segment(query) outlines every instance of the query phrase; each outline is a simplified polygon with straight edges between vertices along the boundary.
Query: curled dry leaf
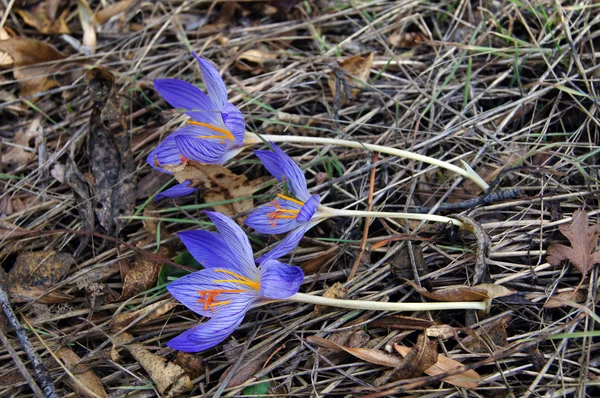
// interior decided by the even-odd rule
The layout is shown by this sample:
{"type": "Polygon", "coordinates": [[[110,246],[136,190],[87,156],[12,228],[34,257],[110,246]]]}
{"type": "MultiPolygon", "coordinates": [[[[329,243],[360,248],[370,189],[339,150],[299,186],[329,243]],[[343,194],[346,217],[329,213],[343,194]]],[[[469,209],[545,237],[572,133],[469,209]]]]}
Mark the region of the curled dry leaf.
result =
{"type": "Polygon", "coordinates": [[[187,374],[191,379],[195,379],[201,375],[205,372],[205,365],[202,356],[195,353],[187,353],[182,351],[178,351],[176,358],[174,361],[175,364],[183,368],[187,374]]]}
{"type": "Polygon", "coordinates": [[[399,365],[395,367],[389,376],[394,381],[407,379],[420,376],[424,371],[434,365],[437,361],[438,351],[438,347],[437,343],[428,339],[424,334],[420,334],[417,339],[416,343],[400,361],[399,365]]]}
{"type": "MultiPolygon", "coordinates": [[[[339,299],[347,299],[347,292],[344,286],[340,282],[336,282],[336,283],[326,290],[322,297],[328,298],[339,299]]],[[[315,318],[321,315],[329,310],[332,310],[332,307],[329,307],[320,305],[316,305],[311,316],[315,318]]]]}
{"type": "MultiPolygon", "coordinates": [[[[355,55],[340,62],[339,65],[343,71],[348,83],[353,86],[359,86],[351,89],[351,95],[356,96],[362,88],[363,84],[367,82],[374,59],[374,53],[370,53],[367,57],[362,57],[359,55],[355,55]]],[[[335,98],[336,93],[336,78],[333,72],[330,72],[328,80],[328,84],[335,98]]]]}
{"type": "MultiPolygon", "coordinates": [[[[154,354],[149,351],[140,343],[134,343],[128,344],[134,337],[127,333],[121,333],[112,338],[114,344],[124,346],[146,371],[154,382],[159,393],[170,397],[175,396],[181,396],[192,389],[193,385],[190,378],[180,366],[168,361],[160,355],[154,354]]],[[[111,356],[118,359],[118,355],[114,351],[111,356]]]]}
{"type": "Polygon", "coordinates": [[[506,328],[510,322],[512,318],[511,316],[504,316],[486,324],[476,330],[471,334],[462,339],[461,343],[465,349],[471,352],[480,353],[486,353],[493,352],[498,347],[504,347],[508,345],[507,334],[506,328]]]}
{"type": "MultiPolygon", "coordinates": [[[[236,387],[243,384],[249,380],[255,374],[262,369],[263,366],[268,357],[264,352],[263,355],[258,356],[253,358],[248,361],[243,361],[241,365],[237,368],[236,373],[232,376],[227,385],[228,388],[236,387]]],[[[234,368],[236,364],[234,363],[228,367],[219,379],[220,383],[224,381],[229,375],[234,368]]]]}
{"type": "Polygon", "coordinates": [[[2,169],[13,169],[25,165],[36,156],[37,139],[34,143],[34,147],[30,148],[28,143],[38,137],[38,130],[41,125],[41,117],[35,117],[27,129],[17,131],[13,140],[14,146],[9,146],[9,148],[6,152],[2,154],[2,169]]]}
{"type": "Polygon", "coordinates": [[[110,322],[111,330],[116,332],[130,325],[133,321],[138,320],[135,325],[143,325],[161,316],[177,306],[178,302],[173,299],[167,299],[143,307],[140,309],[132,312],[122,313],[113,317],[110,322]]]}
{"type": "Polygon", "coordinates": [[[7,239],[15,239],[22,236],[31,235],[31,230],[25,229],[14,225],[8,222],[0,220],[0,241],[7,239]]]}
{"type": "Polygon", "coordinates": [[[118,2],[117,2],[106,7],[100,10],[94,14],[94,20],[98,25],[102,24],[111,18],[128,9],[136,0],[123,0],[118,2]]]}
{"type": "Polygon", "coordinates": [[[344,351],[354,356],[370,363],[390,367],[397,367],[400,363],[400,359],[394,356],[388,354],[383,351],[369,348],[352,348],[341,345],[320,337],[315,336],[311,336],[306,339],[309,342],[321,347],[339,351],[340,350],[344,351]]]}
{"type": "Polygon", "coordinates": [[[64,379],[79,396],[95,398],[108,396],[100,380],[92,370],[88,369],[87,371],[84,365],[79,364],[81,358],[69,348],[62,346],[55,354],[69,369],[74,377],[64,379]]]}
{"type": "Polygon", "coordinates": [[[8,272],[8,281],[9,293],[31,300],[37,300],[45,291],[59,282],[75,262],[74,258],[69,254],[52,251],[41,251],[37,252],[29,252],[21,253],[17,258],[14,267],[8,272]]]}
{"type": "Polygon", "coordinates": [[[462,285],[449,286],[445,288],[430,292],[423,288],[418,286],[413,282],[408,280],[404,280],[410,285],[420,294],[425,297],[438,301],[452,302],[453,301],[482,301],[494,298],[510,295],[516,292],[500,285],[490,284],[482,284],[471,287],[462,285]]]}
{"type": "Polygon", "coordinates": [[[562,260],[569,260],[580,272],[585,277],[595,264],[600,263],[600,252],[593,252],[598,238],[600,235],[600,225],[589,227],[589,222],[588,213],[582,209],[578,209],[573,214],[571,223],[563,224],[558,227],[560,232],[570,241],[571,247],[556,243],[553,243],[548,247],[546,260],[553,265],[560,265],[562,260]]]}
{"type": "MultiPolygon", "coordinates": [[[[203,198],[206,203],[212,203],[244,198],[230,203],[213,205],[214,210],[225,214],[229,216],[233,216],[245,212],[251,211],[254,207],[253,199],[251,197],[257,185],[263,182],[259,180],[248,181],[246,177],[242,175],[237,175],[221,165],[206,164],[189,160],[181,166],[174,168],[169,168],[164,165],[165,169],[172,171],[178,182],[191,181],[191,186],[200,188],[204,190],[203,198]]],[[[238,222],[243,222],[239,218],[238,222]]]]}
{"type": "Polygon", "coordinates": [[[242,71],[247,71],[254,75],[264,73],[272,62],[278,58],[278,54],[262,49],[252,49],[244,52],[238,56],[238,60],[236,62],[236,66],[242,71]]]}
{"type": "MultiPolygon", "coordinates": [[[[477,387],[479,382],[483,381],[482,377],[474,370],[468,370],[459,374],[447,377],[441,380],[450,384],[460,387],[469,388],[473,389],[477,387]]],[[[423,371],[428,375],[433,376],[455,370],[463,365],[459,362],[449,358],[441,354],[438,354],[436,363],[423,371]]],[[[399,354],[405,357],[411,350],[411,348],[395,344],[394,347],[399,354]]]]}
{"type": "Polygon", "coordinates": [[[64,10],[62,14],[57,19],[53,20],[50,18],[45,7],[38,7],[33,14],[25,10],[17,9],[17,13],[21,16],[26,24],[32,26],[40,33],[48,35],[69,34],[71,33],[67,25],[65,20],[68,14],[68,10],[64,10]]]}
{"type": "Polygon", "coordinates": [[[12,57],[14,61],[13,76],[21,83],[20,97],[27,97],[50,89],[59,85],[57,81],[49,78],[49,74],[53,72],[54,66],[43,65],[38,67],[37,64],[48,62],[62,60],[66,56],[50,45],[38,40],[19,37],[13,37],[9,39],[0,41],[0,54],[5,53],[12,57]]]}
{"type": "Polygon", "coordinates": [[[570,301],[578,303],[584,303],[588,296],[588,289],[578,289],[574,291],[563,292],[551,297],[544,303],[543,308],[549,309],[552,308],[562,308],[568,306],[567,301],[570,301]]]}

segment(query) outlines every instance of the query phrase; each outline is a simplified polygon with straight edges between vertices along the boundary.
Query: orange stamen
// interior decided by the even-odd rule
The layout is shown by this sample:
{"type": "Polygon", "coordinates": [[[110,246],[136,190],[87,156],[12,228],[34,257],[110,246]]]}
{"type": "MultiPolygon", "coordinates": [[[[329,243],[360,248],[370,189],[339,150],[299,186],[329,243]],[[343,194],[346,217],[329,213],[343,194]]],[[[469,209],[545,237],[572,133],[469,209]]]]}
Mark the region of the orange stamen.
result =
{"type": "Polygon", "coordinates": [[[204,310],[209,310],[214,311],[214,307],[224,305],[231,303],[231,300],[228,300],[220,302],[216,300],[217,296],[223,293],[241,293],[246,290],[240,289],[214,289],[212,290],[204,290],[196,292],[201,296],[198,300],[199,303],[204,303],[204,310]]]}
{"type": "Polygon", "coordinates": [[[182,155],[180,154],[179,156],[182,163],[186,163],[187,162],[187,158],[186,158],[182,155]]]}
{"type": "Polygon", "coordinates": [[[221,135],[201,136],[196,136],[196,138],[207,139],[220,139],[223,141],[220,143],[224,143],[226,139],[231,140],[235,140],[235,138],[230,131],[213,125],[207,123],[190,120],[189,119],[188,124],[202,126],[214,131],[221,133],[221,135]]]}
{"type": "MultiPolygon", "coordinates": [[[[300,210],[282,208],[276,200],[274,200],[267,206],[276,208],[274,212],[267,213],[267,219],[269,219],[271,227],[276,227],[277,219],[294,219],[299,215],[300,210]]],[[[280,198],[291,201],[298,204],[302,206],[304,205],[304,203],[295,199],[279,194],[278,195],[280,198]]]]}

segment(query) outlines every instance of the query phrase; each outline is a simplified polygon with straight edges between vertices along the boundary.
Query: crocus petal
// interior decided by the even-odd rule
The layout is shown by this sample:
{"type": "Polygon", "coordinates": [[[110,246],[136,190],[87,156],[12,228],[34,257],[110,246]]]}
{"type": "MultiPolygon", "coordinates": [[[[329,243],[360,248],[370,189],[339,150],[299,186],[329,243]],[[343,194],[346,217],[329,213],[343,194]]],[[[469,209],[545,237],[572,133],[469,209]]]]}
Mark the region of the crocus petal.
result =
{"type": "Polygon", "coordinates": [[[187,231],[179,232],[178,235],[192,256],[207,269],[213,269],[217,268],[230,269],[238,274],[243,270],[238,267],[236,258],[232,256],[231,251],[228,244],[221,235],[215,232],[211,232],[202,230],[196,230],[192,231],[187,231]]]}
{"type": "Polygon", "coordinates": [[[289,190],[301,201],[305,201],[309,199],[310,195],[307,188],[306,180],[302,171],[294,162],[290,157],[286,155],[283,151],[274,144],[272,145],[275,152],[259,150],[255,151],[255,153],[259,158],[267,170],[277,179],[281,182],[285,178],[287,182],[289,190]]]}
{"type": "Polygon", "coordinates": [[[279,156],[275,153],[271,151],[265,150],[255,150],[254,153],[260,160],[269,173],[273,175],[278,181],[282,182],[285,175],[284,171],[281,166],[279,156]]]}
{"type": "Polygon", "coordinates": [[[215,317],[185,332],[166,343],[168,346],[174,349],[186,352],[197,352],[205,350],[214,346],[220,343],[224,340],[239,327],[243,320],[246,312],[249,309],[251,302],[241,303],[235,308],[231,308],[231,313],[226,316],[215,317]]]}
{"type": "Polygon", "coordinates": [[[270,259],[276,259],[283,256],[293,250],[298,244],[306,232],[311,228],[320,222],[320,220],[299,225],[299,227],[292,231],[273,249],[264,255],[255,260],[260,264],[270,259]]]}
{"type": "Polygon", "coordinates": [[[272,144],[274,150],[280,160],[280,165],[287,180],[291,192],[299,199],[305,202],[308,200],[310,195],[307,188],[307,183],[304,174],[300,168],[287,154],[274,144],[272,144]]]}
{"type": "Polygon", "coordinates": [[[186,158],[205,163],[214,164],[221,164],[226,147],[219,139],[213,139],[197,138],[202,135],[204,136],[211,135],[198,126],[187,126],[182,129],[195,129],[199,134],[194,135],[188,134],[182,134],[178,135],[174,138],[178,148],[182,155],[186,158]]]}
{"type": "Polygon", "coordinates": [[[206,213],[213,222],[230,248],[231,256],[236,259],[241,275],[251,278],[254,278],[258,271],[254,263],[252,249],[248,238],[240,226],[236,224],[233,220],[226,216],[216,212],[205,211],[206,213]]]}
{"type": "MultiPolygon", "coordinates": [[[[258,208],[249,215],[245,222],[245,224],[255,229],[256,231],[267,234],[275,234],[288,232],[299,226],[298,222],[294,219],[290,218],[280,218],[275,221],[269,218],[269,214],[274,212],[276,208],[273,202],[271,202],[258,208]]],[[[301,207],[297,204],[286,200],[276,199],[275,201],[279,207],[286,209],[295,210],[299,211],[301,207]]]]}
{"type": "Polygon", "coordinates": [[[221,108],[215,108],[209,97],[201,90],[195,86],[182,80],[174,79],[155,79],[154,84],[155,88],[159,93],[169,104],[175,108],[183,108],[189,116],[196,120],[215,125],[222,125],[219,112],[221,108]]]}
{"type": "Polygon", "coordinates": [[[230,103],[226,103],[221,113],[225,127],[226,129],[230,131],[235,138],[236,144],[239,146],[243,145],[244,138],[245,134],[245,124],[243,116],[240,110],[236,107],[230,103]]]}
{"type": "Polygon", "coordinates": [[[188,195],[195,192],[198,188],[193,187],[189,187],[191,182],[189,180],[182,183],[176,185],[160,193],[155,196],[155,202],[164,197],[172,198],[177,197],[188,195]]]}
{"type": "MultiPolygon", "coordinates": [[[[229,307],[240,302],[246,302],[250,300],[255,300],[258,296],[258,291],[253,289],[246,284],[242,284],[231,282],[215,282],[221,280],[232,280],[236,278],[217,269],[204,269],[184,276],[172,282],[167,286],[167,290],[179,301],[189,309],[194,312],[207,317],[220,316],[223,311],[229,311],[229,307]],[[210,308],[200,301],[200,291],[213,291],[217,289],[226,290],[244,290],[244,292],[224,292],[215,297],[216,301],[220,302],[231,301],[231,303],[223,305],[218,305],[210,308]]],[[[260,274],[258,268],[254,280],[257,286],[260,282],[260,274]]]]}
{"type": "Polygon", "coordinates": [[[261,283],[260,296],[272,299],[283,299],[291,296],[297,292],[304,278],[303,272],[301,268],[296,266],[292,266],[280,262],[276,260],[271,259],[261,263],[261,283]]]}
{"type": "Polygon", "coordinates": [[[296,219],[297,223],[305,223],[309,221],[313,216],[317,210],[320,204],[321,199],[319,195],[315,194],[308,199],[302,207],[296,219]]]}
{"type": "Polygon", "coordinates": [[[224,82],[218,71],[210,62],[203,58],[198,56],[194,53],[192,53],[199,63],[205,84],[207,88],[208,94],[212,102],[214,107],[220,111],[222,110],[227,102],[227,90],[224,82]]]}
{"type": "Polygon", "coordinates": [[[171,174],[173,173],[165,170],[160,166],[165,164],[172,165],[182,164],[181,153],[176,143],[175,138],[177,132],[175,132],[162,141],[148,156],[146,160],[151,167],[165,173],[171,174]]]}

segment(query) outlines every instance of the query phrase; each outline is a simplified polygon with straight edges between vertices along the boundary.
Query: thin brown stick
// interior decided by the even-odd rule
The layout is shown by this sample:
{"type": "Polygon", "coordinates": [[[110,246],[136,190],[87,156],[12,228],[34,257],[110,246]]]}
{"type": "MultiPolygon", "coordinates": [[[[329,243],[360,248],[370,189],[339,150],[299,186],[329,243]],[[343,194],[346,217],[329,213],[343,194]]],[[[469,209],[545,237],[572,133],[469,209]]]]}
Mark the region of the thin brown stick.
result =
{"type": "MultiPolygon", "coordinates": [[[[371,219],[371,217],[366,217],[364,221],[364,225],[360,251],[357,256],[347,280],[348,281],[352,280],[356,274],[362,257],[366,249],[366,247],[371,219]]],[[[377,168],[373,167],[370,172],[369,189],[368,202],[367,200],[368,207],[368,211],[372,211],[373,200],[374,186],[375,176],[377,168]]],[[[372,162],[374,165],[378,159],[379,153],[375,151],[372,162]]]]}

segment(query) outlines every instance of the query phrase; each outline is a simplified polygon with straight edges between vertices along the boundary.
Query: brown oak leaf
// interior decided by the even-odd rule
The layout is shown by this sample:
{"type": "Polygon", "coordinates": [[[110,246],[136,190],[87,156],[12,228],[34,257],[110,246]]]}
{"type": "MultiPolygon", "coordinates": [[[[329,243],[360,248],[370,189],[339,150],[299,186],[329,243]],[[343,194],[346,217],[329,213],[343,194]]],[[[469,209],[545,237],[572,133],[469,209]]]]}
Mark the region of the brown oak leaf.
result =
{"type": "Polygon", "coordinates": [[[553,243],[548,247],[546,260],[553,265],[560,265],[561,260],[569,260],[584,276],[593,268],[594,264],[600,263],[600,252],[592,252],[600,235],[600,225],[589,227],[588,214],[584,209],[579,209],[574,212],[572,217],[573,221],[569,224],[563,224],[559,226],[559,231],[570,241],[572,248],[558,243],[553,243]]]}

